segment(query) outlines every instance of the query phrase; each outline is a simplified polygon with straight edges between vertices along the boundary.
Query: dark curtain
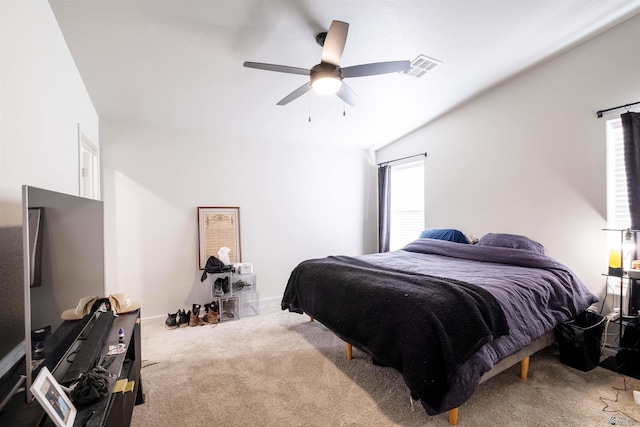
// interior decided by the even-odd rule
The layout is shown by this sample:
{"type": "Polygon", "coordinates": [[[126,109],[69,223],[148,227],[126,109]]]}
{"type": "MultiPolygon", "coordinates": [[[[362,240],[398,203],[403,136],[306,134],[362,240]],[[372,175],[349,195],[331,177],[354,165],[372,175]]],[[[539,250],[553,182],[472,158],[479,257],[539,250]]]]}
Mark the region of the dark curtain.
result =
{"type": "MultiPolygon", "coordinates": [[[[627,182],[628,196],[628,202],[631,220],[631,229],[640,229],[640,113],[628,112],[621,115],[621,119],[623,128],[625,165],[627,182]]],[[[629,301],[628,314],[635,315],[640,308],[640,281],[631,280],[631,289],[629,301]]],[[[636,232],[635,238],[636,248],[632,259],[638,259],[638,249],[639,237],[636,232]]]]}
{"type": "Polygon", "coordinates": [[[631,229],[640,229],[640,113],[629,112],[621,115],[622,127],[623,125],[625,163],[628,192],[628,200],[631,219],[631,229]]]}
{"type": "Polygon", "coordinates": [[[390,191],[391,169],[390,165],[381,165],[378,169],[378,213],[379,243],[378,248],[379,252],[385,252],[389,251],[390,243],[390,191]]]}

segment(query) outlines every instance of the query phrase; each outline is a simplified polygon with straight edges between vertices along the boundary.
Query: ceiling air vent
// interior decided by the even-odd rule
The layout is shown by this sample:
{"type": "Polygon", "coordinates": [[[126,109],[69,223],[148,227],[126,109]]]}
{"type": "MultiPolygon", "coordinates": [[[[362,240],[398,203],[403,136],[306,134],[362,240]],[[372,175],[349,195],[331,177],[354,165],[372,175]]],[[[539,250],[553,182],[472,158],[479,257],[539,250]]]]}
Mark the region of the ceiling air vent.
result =
{"type": "Polygon", "coordinates": [[[402,73],[419,78],[439,65],[443,62],[426,56],[421,54],[410,63],[410,68],[402,72],[402,73]]]}

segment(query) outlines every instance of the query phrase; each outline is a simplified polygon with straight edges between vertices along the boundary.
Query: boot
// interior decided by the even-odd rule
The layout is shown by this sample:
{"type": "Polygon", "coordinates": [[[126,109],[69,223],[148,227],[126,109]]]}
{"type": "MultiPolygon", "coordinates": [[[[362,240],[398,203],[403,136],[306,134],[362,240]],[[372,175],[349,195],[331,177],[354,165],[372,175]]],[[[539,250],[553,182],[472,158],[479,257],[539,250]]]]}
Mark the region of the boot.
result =
{"type": "Polygon", "coordinates": [[[214,304],[217,308],[217,303],[207,303],[209,304],[205,304],[205,314],[203,317],[203,321],[208,322],[206,323],[214,324],[218,323],[218,313],[216,309],[215,311],[213,306],[214,304]]]}
{"type": "Polygon", "coordinates": [[[189,326],[196,326],[200,324],[200,320],[199,316],[200,312],[200,307],[202,307],[198,304],[193,304],[189,322],[189,326]]]}
{"type": "Polygon", "coordinates": [[[222,297],[224,294],[223,285],[222,287],[223,282],[223,278],[217,278],[214,283],[214,296],[217,297],[222,297]]]}
{"type": "Polygon", "coordinates": [[[177,324],[176,319],[178,313],[168,313],[168,316],[165,322],[165,325],[167,329],[173,329],[177,328],[177,324]]]}
{"type": "Polygon", "coordinates": [[[184,327],[188,326],[190,318],[191,311],[186,312],[182,309],[180,309],[177,314],[177,323],[179,327],[184,327]]]}
{"type": "Polygon", "coordinates": [[[229,277],[227,276],[222,280],[221,287],[222,285],[222,290],[224,294],[228,294],[229,292],[229,277]]]}

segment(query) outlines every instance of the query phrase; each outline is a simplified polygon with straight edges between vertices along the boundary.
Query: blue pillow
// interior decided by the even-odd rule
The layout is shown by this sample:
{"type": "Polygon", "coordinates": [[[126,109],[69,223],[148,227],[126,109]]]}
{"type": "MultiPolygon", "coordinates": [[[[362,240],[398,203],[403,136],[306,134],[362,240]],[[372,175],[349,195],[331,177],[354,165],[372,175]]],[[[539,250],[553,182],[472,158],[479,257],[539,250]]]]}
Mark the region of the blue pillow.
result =
{"type": "Polygon", "coordinates": [[[428,230],[424,230],[420,235],[419,238],[428,238],[440,240],[444,240],[454,242],[467,244],[469,243],[466,237],[463,233],[458,230],[454,229],[432,229],[428,230]]]}

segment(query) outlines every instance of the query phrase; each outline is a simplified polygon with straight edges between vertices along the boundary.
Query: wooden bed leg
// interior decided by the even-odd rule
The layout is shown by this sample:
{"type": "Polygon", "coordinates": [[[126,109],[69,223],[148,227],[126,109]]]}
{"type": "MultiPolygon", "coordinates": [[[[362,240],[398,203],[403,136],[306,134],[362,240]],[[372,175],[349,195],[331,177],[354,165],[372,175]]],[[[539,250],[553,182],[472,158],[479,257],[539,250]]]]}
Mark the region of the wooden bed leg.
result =
{"type": "Polygon", "coordinates": [[[314,318],[310,316],[310,320],[308,321],[313,322],[314,322],[314,318]]]}
{"type": "Polygon", "coordinates": [[[455,408],[448,411],[448,420],[450,425],[457,425],[458,423],[458,412],[459,408],[455,408]]]}
{"type": "Polygon", "coordinates": [[[346,343],[346,355],[348,360],[352,360],[352,346],[350,343],[346,343]]]}
{"type": "Polygon", "coordinates": [[[528,377],[528,372],[530,357],[527,357],[521,361],[520,364],[520,377],[523,381],[527,381],[528,377]]]}
{"type": "MultiPolygon", "coordinates": [[[[528,377],[528,372],[530,357],[525,357],[520,363],[520,378],[524,381],[526,381],[528,377]]],[[[450,425],[458,425],[458,416],[459,408],[455,408],[448,411],[448,420],[450,425]]]]}

